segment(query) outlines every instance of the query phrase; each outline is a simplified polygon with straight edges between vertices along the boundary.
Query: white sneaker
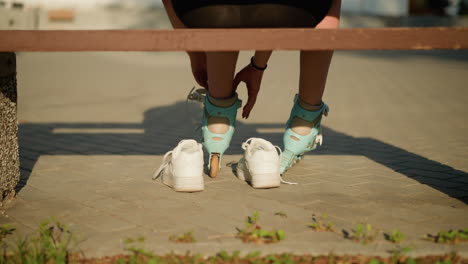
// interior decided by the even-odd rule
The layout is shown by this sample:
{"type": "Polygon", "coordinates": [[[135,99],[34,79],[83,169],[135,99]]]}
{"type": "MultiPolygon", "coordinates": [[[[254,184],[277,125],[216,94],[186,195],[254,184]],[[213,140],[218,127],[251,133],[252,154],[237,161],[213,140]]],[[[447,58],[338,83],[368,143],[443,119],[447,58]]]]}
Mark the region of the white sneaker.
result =
{"type": "Polygon", "coordinates": [[[242,144],[242,147],[245,151],[244,155],[237,164],[237,177],[242,180],[244,180],[251,184],[255,188],[272,188],[279,187],[281,182],[279,167],[281,158],[281,151],[279,147],[273,145],[268,141],[258,138],[251,138],[242,144]]]}
{"type": "Polygon", "coordinates": [[[168,152],[164,155],[163,162],[159,169],[154,173],[153,180],[154,180],[161,176],[162,182],[176,191],[181,192],[196,192],[204,190],[203,167],[204,166],[202,145],[193,140],[183,140],[179,142],[176,148],[168,152]]]}

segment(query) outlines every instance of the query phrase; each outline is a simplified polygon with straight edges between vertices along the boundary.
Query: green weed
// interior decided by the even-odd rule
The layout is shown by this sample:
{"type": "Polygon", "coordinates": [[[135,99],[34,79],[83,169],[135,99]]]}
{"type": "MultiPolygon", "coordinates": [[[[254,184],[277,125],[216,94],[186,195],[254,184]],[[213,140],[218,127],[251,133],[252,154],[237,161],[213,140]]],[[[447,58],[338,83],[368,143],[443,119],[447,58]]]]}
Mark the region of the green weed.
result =
{"type": "Polygon", "coordinates": [[[334,223],[326,221],[327,215],[325,214],[321,214],[320,218],[317,218],[314,214],[312,217],[312,223],[308,225],[311,228],[315,231],[320,232],[334,232],[334,223]]]}
{"type": "Polygon", "coordinates": [[[35,264],[58,263],[70,263],[72,256],[72,249],[76,244],[76,238],[70,231],[67,226],[52,218],[52,219],[43,221],[35,233],[31,236],[17,239],[16,244],[13,245],[14,250],[9,250],[10,244],[3,242],[3,240],[7,235],[11,235],[15,229],[8,226],[2,226],[0,229],[0,237],[2,241],[2,252],[0,259],[0,263],[14,263],[35,264]]]}
{"type": "Polygon", "coordinates": [[[383,262],[377,259],[372,259],[366,264],[385,264],[383,262]]]}
{"type": "Polygon", "coordinates": [[[218,259],[226,262],[230,262],[234,263],[239,262],[240,258],[240,251],[235,251],[231,256],[228,252],[224,251],[220,251],[215,255],[215,259],[218,259]]]}
{"type": "Polygon", "coordinates": [[[252,216],[249,216],[245,222],[245,229],[238,229],[237,237],[241,238],[243,242],[250,243],[255,243],[259,244],[266,243],[275,243],[280,241],[285,238],[285,232],[282,230],[278,230],[270,231],[264,230],[258,225],[259,215],[258,211],[255,211],[252,216]]]}
{"type": "Polygon", "coordinates": [[[365,245],[373,241],[375,238],[378,232],[377,230],[373,229],[371,225],[369,224],[357,224],[356,229],[352,231],[352,234],[350,234],[350,239],[356,242],[359,242],[365,245]]]}
{"type": "Polygon", "coordinates": [[[386,239],[391,242],[394,243],[398,243],[402,242],[405,238],[405,235],[397,229],[394,229],[391,234],[385,234],[386,239]]]}
{"type": "Polygon", "coordinates": [[[413,258],[406,256],[411,250],[410,248],[404,247],[398,247],[395,249],[390,251],[391,256],[390,261],[390,263],[395,264],[416,264],[416,262],[413,258]]]}
{"type": "Polygon", "coordinates": [[[440,260],[435,263],[437,264],[450,264],[454,263],[450,260],[440,260]]]}
{"type": "Polygon", "coordinates": [[[135,239],[129,237],[123,241],[124,245],[124,250],[131,253],[128,257],[118,259],[115,263],[118,264],[129,264],[152,263],[158,263],[157,258],[151,251],[144,249],[143,245],[145,241],[145,237],[141,236],[135,239]]]}
{"type": "Polygon", "coordinates": [[[457,254],[456,252],[451,252],[453,253],[447,254],[441,258],[441,259],[436,262],[436,264],[444,264],[461,263],[465,263],[457,254]]]}
{"type": "Polygon", "coordinates": [[[457,230],[441,231],[436,235],[429,235],[427,239],[435,242],[436,243],[442,243],[455,244],[468,241],[468,228],[461,230],[457,230]]]}
{"type": "Polygon", "coordinates": [[[169,238],[170,241],[177,243],[195,243],[196,241],[196,240],[192,232],[186,232],[183,234],[178,236],[176,235],[171,235],[169,238]]]}
{"type": "Polygon", "coordinates": [[[8,258],[9,252],[8,254],[7,248],[8,250],[8,244],[4,241],[3,241],[8,235],[12,235],[14,233],[15,229],[16,228],[13,228],[9,225],[4,225],[0,226],[0,245],[1,249],[0,256],[0,263],[6,263],[8,258]]]}
{"type": "Polygon", "coordinates": [[[0,242],[3,242],[3,239],[9,235],[13,234],[15,230],[15,228],[11,227],[11,226],[7,224],[5,225],[1,225],[0,228],[0,242]]]}

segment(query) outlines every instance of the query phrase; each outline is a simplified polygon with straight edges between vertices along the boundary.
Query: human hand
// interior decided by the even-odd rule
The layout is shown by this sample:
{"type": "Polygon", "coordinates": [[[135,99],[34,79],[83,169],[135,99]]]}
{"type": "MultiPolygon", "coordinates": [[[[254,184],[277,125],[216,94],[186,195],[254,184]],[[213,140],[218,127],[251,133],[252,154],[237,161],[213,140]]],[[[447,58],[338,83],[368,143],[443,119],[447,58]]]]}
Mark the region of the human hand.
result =
{"type": "Polygon", "coordinates": [[[188,54],[190,59],[192,72],[195,79],[198,84],[206,89],[208,89],[208,79],[207,72],[206,53],[204,52],[189,52],[188,54]]]}
{"type": "Polygon", "coordinates": [[[242,117],[247,119],[249,116],[252,109],[255,104],[260,88],[261,83],[263,75],[263,71],[255,69],[249,64],[240,71],[236,75],[233,82],[233,87],[236,91],[238,86],[242,81],[246,84],[248,96],[248,100],[246,104],[243,108],[242,117]]]}

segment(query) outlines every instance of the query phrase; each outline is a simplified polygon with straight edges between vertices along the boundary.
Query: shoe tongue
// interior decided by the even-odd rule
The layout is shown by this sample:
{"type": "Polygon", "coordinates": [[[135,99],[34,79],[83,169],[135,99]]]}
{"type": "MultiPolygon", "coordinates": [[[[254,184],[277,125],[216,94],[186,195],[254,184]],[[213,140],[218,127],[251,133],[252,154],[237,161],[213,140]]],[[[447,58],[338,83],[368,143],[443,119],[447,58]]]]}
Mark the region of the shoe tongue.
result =
{"type": "Polygon", "coordinates": [[[195,141],[187,140],[183,140],[178,146],[178,151],[176,151],[177,155],[179,152],[192,153],[198,151],[198,145],[195,141]]]}
{"type": "Polygon", "coordinates": [[[252,142],[252,151],[260,150],[264,150],[269,151],[272,149],[272,146],[265,141],[263,140],[254,140],[256,141],[252,142]]]}

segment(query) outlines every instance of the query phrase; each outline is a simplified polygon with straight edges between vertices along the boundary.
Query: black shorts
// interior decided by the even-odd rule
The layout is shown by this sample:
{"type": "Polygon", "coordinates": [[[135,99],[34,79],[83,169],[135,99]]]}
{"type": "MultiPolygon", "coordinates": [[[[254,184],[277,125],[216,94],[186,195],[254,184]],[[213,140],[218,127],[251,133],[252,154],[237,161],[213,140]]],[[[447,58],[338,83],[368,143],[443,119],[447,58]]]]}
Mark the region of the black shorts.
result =
{"type": "Polygon", "coordinates": [[[180,20],[189,28],[259,28],[306,27],[315,27],[325,16],[330,8],[332,0],[172,0],[175,11],[180,20]]]}

